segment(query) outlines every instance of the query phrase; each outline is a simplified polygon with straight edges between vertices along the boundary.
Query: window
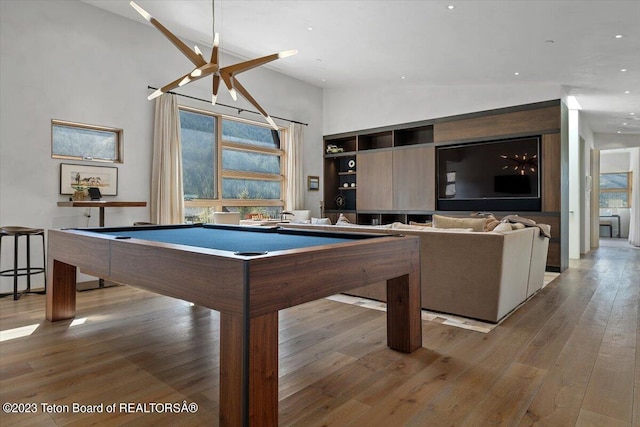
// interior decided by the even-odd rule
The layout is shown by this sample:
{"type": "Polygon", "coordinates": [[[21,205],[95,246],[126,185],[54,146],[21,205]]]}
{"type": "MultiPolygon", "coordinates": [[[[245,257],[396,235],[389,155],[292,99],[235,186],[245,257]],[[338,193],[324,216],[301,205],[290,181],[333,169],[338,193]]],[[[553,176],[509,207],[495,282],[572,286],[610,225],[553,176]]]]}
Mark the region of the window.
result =
{"type": "Polygon", "coordinates": [[[122,129],[118,129],[56,120],[52,120],[52,157],[55,158],[122,163],[123,159],[122,152],[122,129]]]}
{"type": "Polygon", "coordinates": [[[250,214],[261,214],[265,216],[278,217],[284,206],[284,152],[280,147],[280,139],[285,130],[275,131],[258,123],[225,117],[207,112],[180,107],[183,168],[183,186],[185,197],[185,220],[195,222],[211,222],[213,211],[241,212],[241,218],[250,214]]]}
{"type": "Polygon", "coordinates": [[[624,172],[620,173],[606,173],[600,174],[600,198],[599,205],[601,208],[620,207],[629,207],[631,199],[631,172],[624,172]]]}
{"type": "Polygon", "coordinates": [[[185,200],[198,199],[216,199],[215,172],[216,144],[216,121],[214,116],[180,109],[181,136],[183,171],[183,189],[185,200]]]}

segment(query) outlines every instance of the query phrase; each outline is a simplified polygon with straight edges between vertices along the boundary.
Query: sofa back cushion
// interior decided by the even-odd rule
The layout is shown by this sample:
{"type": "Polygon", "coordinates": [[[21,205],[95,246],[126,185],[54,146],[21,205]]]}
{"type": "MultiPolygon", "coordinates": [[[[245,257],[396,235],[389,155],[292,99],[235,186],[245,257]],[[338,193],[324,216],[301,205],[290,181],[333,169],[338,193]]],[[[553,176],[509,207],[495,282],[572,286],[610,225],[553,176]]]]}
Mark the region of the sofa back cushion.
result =
{"type": "Polygon", "coordinates": [[[462,218],[443,216],[434,214],[432,217],[433,223],[433,227],[438,228],[472,228],[476,232],[481,232],[485,231],[485,224],[488,220],[485,218],[462,218]]]}

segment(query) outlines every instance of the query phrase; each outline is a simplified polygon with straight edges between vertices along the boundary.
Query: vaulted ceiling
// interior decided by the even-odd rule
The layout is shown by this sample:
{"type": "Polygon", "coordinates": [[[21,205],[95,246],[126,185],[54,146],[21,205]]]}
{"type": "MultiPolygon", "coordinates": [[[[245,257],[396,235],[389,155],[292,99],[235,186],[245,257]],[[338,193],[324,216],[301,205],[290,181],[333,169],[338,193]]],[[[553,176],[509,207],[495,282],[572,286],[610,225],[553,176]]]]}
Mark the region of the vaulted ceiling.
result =
{"type": "MultiPolygon", "coordinates": [[[[241,57],[253,58],[288,49],[298,49],[298,55],[272,63],[271,67],[285,74],[321,87],[330,88],[353,86],[376,87],[389,84],[398,85],[405,82],[443,86],[507,84],[529,85],[541,83],[558,85],[562,92],[576,97],[593,131],[597,133],[640,135],[640,1],[524,0],[520,1],[358,0],[269,0],[138,0],[139,4],[179,37],[195,42],[201,47],[211,47],[213,30],[221,34],[221,49],[241,57]]],[[[139,22],[147,22],[129,6],[129,0],[83,0],[88,3],[139,22]]]]}

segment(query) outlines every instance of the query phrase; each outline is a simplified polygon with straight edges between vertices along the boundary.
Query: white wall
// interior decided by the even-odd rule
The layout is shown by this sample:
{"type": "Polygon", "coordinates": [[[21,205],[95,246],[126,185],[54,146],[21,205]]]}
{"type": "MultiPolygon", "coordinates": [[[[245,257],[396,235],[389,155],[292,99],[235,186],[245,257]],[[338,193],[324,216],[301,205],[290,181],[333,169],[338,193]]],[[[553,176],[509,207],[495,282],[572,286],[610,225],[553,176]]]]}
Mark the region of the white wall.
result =
{"type": "MultiPolygon", "coordinates": [[[[56,207],[56,202],[66,198],[59,195],[59,161],[51,158],[51,119],[59,119],[124,129],[124,163],[115,165],[119,168],[118,200],[149,201],[153,110],[154,104],[145,98],[152,92],[146,86],[162,86],[188,71],[192,64],[154,28],[115,15],[78,1],[31,1],[1,0],[0,5],[0,159],[0,225],[19,225],[46,228],[74,227],[99,224],[97,208],[86,219],[84,209],[56,207]]],[[[305,175],[320,175],[322,170],[321,148],[322,132],[322,89],[285,76],[267,68],[261,67],[240,76],[242,83],[270,114],[308,123],[305,128],[304,155],[305,175]]],[[[109,208],[106,213],[106,225],[123,225],[149,218],[148,208],[109,208]]],[[[206,99],[210,98],[211,83],[204,79],[181,88],[179,92],[206,99]]],[[[318,216],[321,192],[307,192],[306,205],[318,216]]],[[[179,98],[181,104],[212,110],[208,104],[179,98]]],[[[222,91],[218,102],[234,104],[228,94],[222,91]]],[[[213,111],[235,116],[235,111],[216,106],[213,111]]],[[[11,280],[3,278],[0,287],[2,291],[7,291],[11,280]]],[[[3,255],[2,269],[8,268],[11,258],[3,255]]],[[[3,252],[10,253],[9,239],[4,239],[3,252]]],[[[245,102],[238,100],[237,107],[254,110],[245,102]]],[[[235,63],[238,59],[223,57],[222,64],[235,63]]],[[[261,121],[261,116],[245,114],[241,116],[261,121]]],[[[36,249],[33,257],[38,260],[41,253],[36,249]]]]}
{"type": "Polygon", "coordinates": [[[593,180],[591,167],[592,159],[592,153],[594,149],[594,142],[593,133],[588,123],[581,113],[579,121],[579,134],[584,143],[581,155],[584,168],[580,178],[582,186],[580,190],[583,196],[581,202],[581,228],[580,253],[585,254],[591,250],[591,239],[592,227],[591,222],[598,219],[593,219],[592,206],[591,200],[592,194],[592,187],[586,186],[588,176],[593,180]]]}
{"type": "Polygon", "coordinates": [[[505,85],[466,85],[450,86],[398,84],[399,85],[379,85],[372,87],[361,87],[326,89],[324,93],[324,135],[431,119],[550,100],[559,99],[562,95],[560,86],[540,83],[533,83],[527,86],[505,85]]]}
{"type": "Polygon", "coordinates": [[[630,152],[625,150],[603,150],[601,153],[601,173],[611,173],[626,172],[630,171],[630,152]]]}

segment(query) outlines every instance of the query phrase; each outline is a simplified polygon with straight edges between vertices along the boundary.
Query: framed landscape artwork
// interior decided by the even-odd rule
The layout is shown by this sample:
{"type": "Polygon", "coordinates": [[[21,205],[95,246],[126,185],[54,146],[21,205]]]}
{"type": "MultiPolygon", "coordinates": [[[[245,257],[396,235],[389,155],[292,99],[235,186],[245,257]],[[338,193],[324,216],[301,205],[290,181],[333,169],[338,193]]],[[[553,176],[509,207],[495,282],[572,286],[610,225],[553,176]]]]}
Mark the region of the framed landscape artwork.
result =
{"type": "Polygon", "coordinates": [[[114,167],[103,167],[68,164],[62,163],[60,166],[60,195],[73,194],[78,190],[84,190],[93,187],[99,188],[102,195],[107,196],[112,196],[117,195],[118,183],[118,168],[114,167]]]}
{"type": "Polygon", "coordinates": [[[319,177],[317,176],[308,176],[308,190],[311,191],[318,191],[319,189],[319,177]]]}

